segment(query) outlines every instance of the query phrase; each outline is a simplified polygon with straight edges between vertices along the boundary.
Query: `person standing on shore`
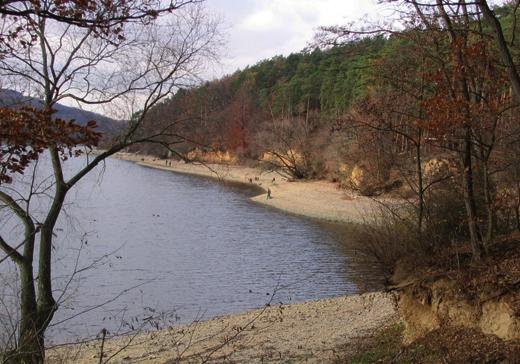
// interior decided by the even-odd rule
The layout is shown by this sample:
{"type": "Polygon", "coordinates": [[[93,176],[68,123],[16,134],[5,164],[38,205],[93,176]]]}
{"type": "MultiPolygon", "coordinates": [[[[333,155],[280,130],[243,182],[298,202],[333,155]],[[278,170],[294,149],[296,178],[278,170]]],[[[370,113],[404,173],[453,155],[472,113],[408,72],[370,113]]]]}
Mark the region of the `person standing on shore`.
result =
{"type": "Polygon", "coordinates": [[[272,198],[271,195],[271,191],[269,187],[267,190],[267,193],[266,200],[268,200],[272,198]]]}

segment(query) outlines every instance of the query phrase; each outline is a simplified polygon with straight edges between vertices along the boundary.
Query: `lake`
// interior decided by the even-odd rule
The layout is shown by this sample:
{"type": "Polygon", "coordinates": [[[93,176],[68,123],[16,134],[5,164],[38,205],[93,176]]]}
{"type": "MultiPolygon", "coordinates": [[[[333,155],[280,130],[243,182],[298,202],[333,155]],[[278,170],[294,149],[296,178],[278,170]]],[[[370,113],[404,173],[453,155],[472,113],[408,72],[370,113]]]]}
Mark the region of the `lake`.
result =
{"type": "MultiPolygon", "coordinates": [[[[252,202],[247,198],[259,192],[245,185],[222,184],[210,179],[179,174],[145,167],[127,161],[108,159],[105,167],[89,175],[69,194],[65,211],[60,217],[55,250],[56,297],[62,297],[60,306],[47,335],[54,342],[73,341],[77,338],[94,337],[105,327],[113,334],[139,328],[148,330],[258,308],[268,304],[286,304],[378,289],[382,286],[382,276],[377,267],[366,263],[349,243],[348,228],[291,215],[252,202]]],[[[69,170],[82,160],[68,162],[69,170]]]]}

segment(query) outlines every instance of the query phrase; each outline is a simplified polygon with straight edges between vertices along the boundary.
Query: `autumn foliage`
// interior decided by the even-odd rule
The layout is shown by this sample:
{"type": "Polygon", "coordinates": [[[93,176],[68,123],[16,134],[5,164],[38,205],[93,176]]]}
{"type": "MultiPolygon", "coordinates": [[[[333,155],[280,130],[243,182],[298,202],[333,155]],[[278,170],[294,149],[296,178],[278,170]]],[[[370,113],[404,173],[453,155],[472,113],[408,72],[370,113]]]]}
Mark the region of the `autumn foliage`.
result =
{"type": "Polygon", "coordinates": [[[51,146],[56,146],[63,160],[74,156],[79,156],[83,151],[77,147],[83,146],[90,148],[96,146],[101,136],[96,130],[96,121],[91,121],[84,126],[79,125],[72,121],[68,121],[52,118],[52,112],[39,111],[33,108],[26,107],[18,109],[0,108],[0,139],[3,143],[0,147],[0,183],[11,183],[13,173],[23,174],[32,161],[37,160],[44,151],[51,146]]]}

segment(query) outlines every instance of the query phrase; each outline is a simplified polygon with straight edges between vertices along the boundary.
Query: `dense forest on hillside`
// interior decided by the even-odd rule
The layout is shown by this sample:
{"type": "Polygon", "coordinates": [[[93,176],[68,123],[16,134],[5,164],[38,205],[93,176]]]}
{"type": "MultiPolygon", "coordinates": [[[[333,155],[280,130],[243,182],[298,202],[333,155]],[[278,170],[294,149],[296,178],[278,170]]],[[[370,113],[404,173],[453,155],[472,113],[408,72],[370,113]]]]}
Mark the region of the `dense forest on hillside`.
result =
{"type": "Polygon", "coordinates": [[[314,47],[285,57],[277,56],[196,88],[179,90],[173,97],[152,109],[147,116],[144,130],[158,132],[174,120],[180,126],[174,135],[164,136],[163,142],[136,147],[132,150],[164,157],[171,156],[171,146],[176,145],[175,154],[182,158],[239,163],[257,162],[270,169],[277,169],[291,179],[326,178],[367,195],[391,194],[412,202],[414,239],[421,240],[426,228],[438,230],[427,234],[446,240],[445,232],[455,239],[470,237],[477,255],[482,255],[494,235],[520,226],[520,176],[516,151],[520,146],[516,88],[512,76],[517,71],[504,57],[518,58],[517,5],[511,3],[495,9],[492,18],[478,7],[462,6],[452,8],[426,4],[420,6],[412,1],[402,12],[404,29],[397,32],[383,29],[356,30],[339,26],[321,30],[314,47]],[[496,36],[496,23],[507,42],[505,49],[496,36]]]}
{"type": "MultiPolygon", "coordinates": [[[[374,60],[392,52],[390,48],[393,42],[381,37],[373,37],[329,49],[315,48],[286,56],[277,56],[215,81],[207,82],[199,88],[178,91],[175,96],[155,108],[149,114],[149,127],[159,129],[161,125],[177,119],[183,120],[184,133],[202,149],[228,151],[238,158],[258,160],[267,152],[275,152],[283,159],[291,159],[291,154],[313,154],[304,157],[310,166],[303,166],[287,161],[296,168],[290,171],[296,178],[321,177],[325,171],[323,163],[327,160],[335,160],[332,148],[326,148],[335,127],[354,103],[366,95],[372,82],[374,60]]],[[[145,147],[141,151],[163,156],[168,152],[158,144],[145,147]]],[[[192,144],[185,147],[194,148],[192,144]]]]}
{"type": "MultiPolygon", "coordinates": [[[[121,132],[124,125],[124,123],[102,115],[100,114],[72,107],[59,104],[55,104],[54,108],[56,111],[53,115],[53,117],[65,120],[72,120],[80,125],[86,125],[89,121],[94,120],[96,121],[98,131],[102,132],[105,138],[109,138],[121,132]]],[[[20,93],[13,90],[0,89],[0,107],[11,108],[21,108],[29,106],[39,109],[43,108],[43,102],[37,98],[25,97],[20,93]]]]}
{"type": "MultiPolygon", "coordinates": [[[[438,60],[424,55],[428,46],[435,47],[430,34],[426,35],[417,29],[411,28],[396,34],[380,33],[352,37],[331,47],[327,41],[317,41],[316,46],[288,56],[276,56],[217,80],[211,81],[193,89],[181,89],[170,99],[161,103],[149,112],[145,132],[156,131],[175,120],[180,124],[179,133],[166,139],[170,143],[178,138],[177,151],[184,157],[191,151],[190,157],[204,159],[203,151],[226,152],[223,162],[250,161],[262,161],[267,168],[279,168],[293,178],[328,178],[340,181],[343,174],[351,174],[355,166],[363,166],[362,174],[371,173],[375,179],[366,192],[371,193],[392,186],[395,181],[389,181],[391,165],[397,154],[406,152],[413,148],[407,136],[366,127],[366,123],[356,119],[355,115],[376,109],[372,103],[391,102],[388,106],[378,105],[392,114],[391,107],[411,101],[402,99],[422,93],[424,115],[429,113],[426,100],[434,101],[436,91],[433,85],[438,60]],[[384,139],[393,139],[390,153],[384,139]]],[[[499,15],[506,34],[518,33],[512,14],[512,5],[494,9],[499,15]]],[[[135,146],[133,150],[164,157],[172,154],[160,143],[135,146]]],[[[438,140],[435,127],[422,130],[422,138],[426,141],[438,140]]],[[[475,46],[494,47],[488,33],[485,46],[476,37],[470,41],[475,46]]],[[[446,33],[441,47],[449,47],[446,33]]],[[[450,57],[448,49],[443,49],[441,57],[450,57]]],[[[494,91],[505,93],[508,86],[504,85],[504,89],[494,91]]],[[[429,143],[428,151],[438,143],[429,143]]],[[[472,27],[483,26],[474,21],[472,27]]],[[[436,149],[433,154],[443,152],[436,149]]]]}

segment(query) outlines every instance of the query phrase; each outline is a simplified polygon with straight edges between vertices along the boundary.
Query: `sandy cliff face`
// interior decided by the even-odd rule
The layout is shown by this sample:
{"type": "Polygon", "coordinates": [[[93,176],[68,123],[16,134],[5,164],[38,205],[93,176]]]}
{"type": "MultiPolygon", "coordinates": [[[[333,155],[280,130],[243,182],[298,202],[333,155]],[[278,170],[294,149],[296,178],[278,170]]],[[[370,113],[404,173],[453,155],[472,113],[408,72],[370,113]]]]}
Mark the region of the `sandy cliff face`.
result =
{"type": "Polygon", "coordinates": [[[406,288],[401,292],[399,302],[399,312],[405,324],[405,342],[410,342],[442,326],[471,328],[480,330],[486,334],[493,334],[505,340],[520,339],[520,318],[517,311],[517,302],[514,291],[497,295],[484,292],[478,297],[467,297],[457,287],[454,282],[447,279],[441,279],[431,283],[418,286],[414,285],[406,288]]]}

